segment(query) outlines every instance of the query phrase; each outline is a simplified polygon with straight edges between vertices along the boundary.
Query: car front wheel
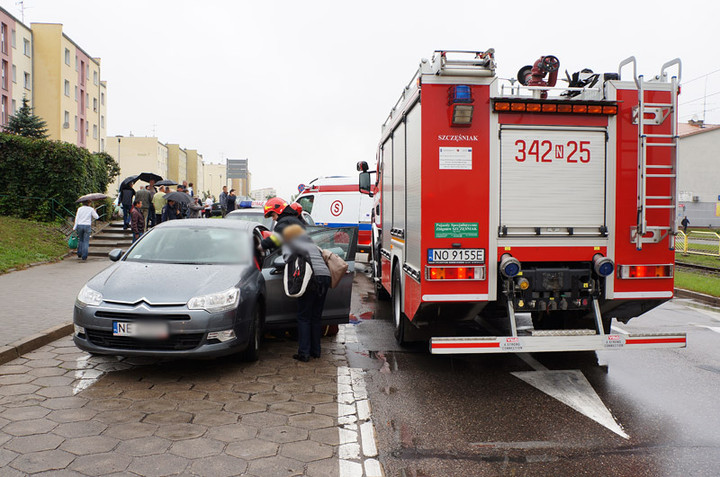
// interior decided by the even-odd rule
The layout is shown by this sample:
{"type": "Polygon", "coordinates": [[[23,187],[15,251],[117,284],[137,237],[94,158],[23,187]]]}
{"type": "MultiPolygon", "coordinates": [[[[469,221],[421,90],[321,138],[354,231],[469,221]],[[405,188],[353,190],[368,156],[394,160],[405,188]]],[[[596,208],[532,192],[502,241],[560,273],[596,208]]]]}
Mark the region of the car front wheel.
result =
{"type": "Polygon", "coordinates": [[[259,350],[262,337],[262,326],[261,315],[259,306],[256,305],[252,313],[252,319],[248,335],[249,335],[249,340],[246,348],[240,354],[241,360],[250,362],[259,360],[259,350]]]}

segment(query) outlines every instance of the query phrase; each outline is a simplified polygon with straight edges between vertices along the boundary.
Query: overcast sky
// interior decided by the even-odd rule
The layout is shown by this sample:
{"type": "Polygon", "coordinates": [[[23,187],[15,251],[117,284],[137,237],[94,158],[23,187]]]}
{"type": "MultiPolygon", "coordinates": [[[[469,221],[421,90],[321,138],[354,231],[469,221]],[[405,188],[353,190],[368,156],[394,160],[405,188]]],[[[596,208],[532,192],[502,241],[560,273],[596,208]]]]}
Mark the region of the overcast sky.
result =
{"type": "MultiPolygon", "coordinates": [[[[423,57],[430,57],[435,49],[495,50],[499,77],[509,77],[544,53],[559,57],[562,70],[577,71],[587,66],[597,72],[616,71],[618,62],[629,55],[637,56],[640,71],[648,76],[657,74],[663,62],[678,56],[683,60],[683,80],[690,80],[720,69],[718,48],[720,1],[520,1],[419,1],[365,0],[357,2],[332,1],[106,0],[25,0],[25,22],[63,22],[65,32],[93,56],[102,57],[102,76],[108,83],[108,135],[156,135],[163,141],[198,149],[207,161],[218,162],[225,158],[249,158],[253,188],[275,186],[283,196],[296,192],[296,186],[320,175],[354,175],[357,160],[374,161],[380,126],[423,57]]],[[[686,84],[681,99],[681,121],[695,114],[702,118],[703,95],[707,92],[707,122],[720,123],[720,72],[686,84]]],[[[0,0],[0,5],[20,17],[16,0],[0,0]]]]}

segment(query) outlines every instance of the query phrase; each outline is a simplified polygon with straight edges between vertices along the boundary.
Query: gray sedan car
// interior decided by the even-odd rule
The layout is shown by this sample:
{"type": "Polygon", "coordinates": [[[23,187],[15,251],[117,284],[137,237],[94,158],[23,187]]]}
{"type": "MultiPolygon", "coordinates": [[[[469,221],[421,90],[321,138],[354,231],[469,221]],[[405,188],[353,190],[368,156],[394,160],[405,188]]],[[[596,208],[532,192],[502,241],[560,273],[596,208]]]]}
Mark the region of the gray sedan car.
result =
{"type": "MultiPolygon", "coordinates": [[[[255,249],[268,229],[258,223],[230,220],[187,219],[171,221],[158,225],[143,236],[126,252],[118,249],[109,254],[115,263],[88,281],[78,295],[74,310],[74,341],[79,348],[93,353],[130,356],[211,357],[237,353],[247,360],[257,360],[262,334],[265,329],[294,327],[298,303],[284,294],[282,282],[283,261],[279,251],[265,255],[255,249]]],[[[329,291],[323,316],[323,324],[347,323],[352,289],[356,236],[356,228],[332,229],[311,226],[307,232],[320,248],[333,250],[350,264],[349,272],[337,287],[329,291]]]]}

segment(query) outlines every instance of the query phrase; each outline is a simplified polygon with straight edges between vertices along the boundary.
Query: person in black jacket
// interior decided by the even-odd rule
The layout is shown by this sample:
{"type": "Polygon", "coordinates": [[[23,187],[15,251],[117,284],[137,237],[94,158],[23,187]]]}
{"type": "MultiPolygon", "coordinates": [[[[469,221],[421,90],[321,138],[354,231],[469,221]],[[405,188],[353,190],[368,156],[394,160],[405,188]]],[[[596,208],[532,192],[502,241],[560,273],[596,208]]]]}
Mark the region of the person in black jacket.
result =
{"type": "Polygon", "coordinates": [[[284,200],[278,197],[275,197],[268,200],[264,206],[265,217],[271,217],[275,222],[272,234],[261,242],[260,247],[264,250],[272,250],[281,246],[283,242],[282,235],[284,229],[290,225],[298,225],[305,229],[305,224],[300,219],[297,212],[284,200]]]}
{"type": "Polygon", "coordinates": [[[135,182],[127,184],[120,190],[119,195],[119,201],[122,207],[123,211],[123,229],[127,229],[130,227],[131,217],[131,211],[133,207],[133,200],[135,193],[134,186],[135,182]]]}

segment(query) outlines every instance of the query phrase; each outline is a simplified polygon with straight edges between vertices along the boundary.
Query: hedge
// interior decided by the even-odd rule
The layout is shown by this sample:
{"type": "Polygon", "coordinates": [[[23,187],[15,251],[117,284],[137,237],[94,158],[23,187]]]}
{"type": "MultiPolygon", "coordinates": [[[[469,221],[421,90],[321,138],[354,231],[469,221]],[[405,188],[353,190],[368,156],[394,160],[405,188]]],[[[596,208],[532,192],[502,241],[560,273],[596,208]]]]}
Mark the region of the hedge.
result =
{"type": "Polygon", "coordinates": [[[70,211],[74,211],[77,198],[85,194],[97,192],[105,193],[109,184],[119,175],[119,165],[108,153],[91,153],[87,150],[69,143],[42,139],[33,139],[15,135],[0,133],[0,215],[6,215],[39,220],[56,220],[51,211],[55,206],[51,200],[33,199],[20,199],[26,197],[52,198],[70,211]]]}

